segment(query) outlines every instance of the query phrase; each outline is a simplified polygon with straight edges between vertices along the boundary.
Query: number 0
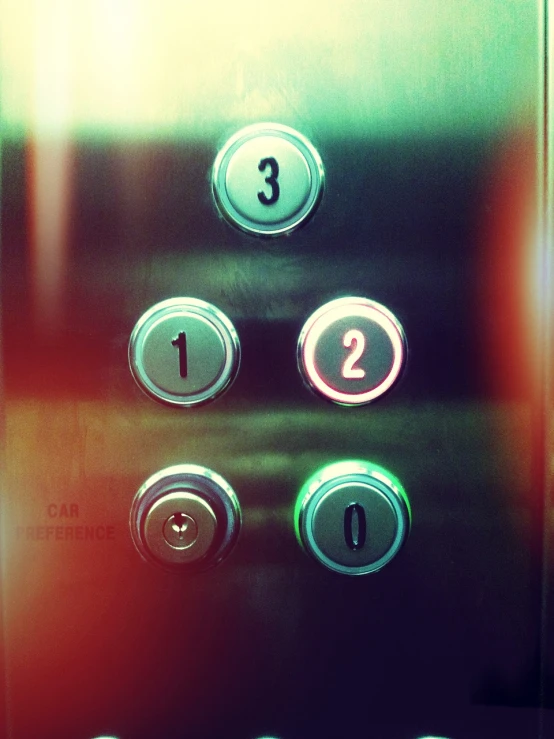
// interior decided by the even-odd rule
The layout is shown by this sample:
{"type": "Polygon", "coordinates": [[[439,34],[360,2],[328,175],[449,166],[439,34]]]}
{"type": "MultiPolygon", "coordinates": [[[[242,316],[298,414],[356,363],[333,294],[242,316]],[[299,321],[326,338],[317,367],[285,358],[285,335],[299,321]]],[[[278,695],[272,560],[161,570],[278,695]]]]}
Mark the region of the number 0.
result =
{"type": "Polygon", "coordinates": [[[352,550],[356,551],[364,547],[366,540],[366,534],[367,528],[365,510],[363,506],[358,503],[352,503],[346,507],[344,515],[344,536],[346,545],[352,550]]]}

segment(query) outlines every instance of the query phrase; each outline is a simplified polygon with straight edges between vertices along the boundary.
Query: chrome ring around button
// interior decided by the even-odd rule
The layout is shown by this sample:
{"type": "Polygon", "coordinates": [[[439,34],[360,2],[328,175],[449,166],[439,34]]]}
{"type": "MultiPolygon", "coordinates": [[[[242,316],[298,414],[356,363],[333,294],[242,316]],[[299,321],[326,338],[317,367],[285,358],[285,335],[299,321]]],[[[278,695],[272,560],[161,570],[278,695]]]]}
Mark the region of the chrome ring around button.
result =
{"type": "Polygon", "coordinates": [[[407,345],[403,328],[392,312],[375,301],[358,297],[347,297],[331,301],[314,312],[304,324],[299,337],[297,355],[299,371],[307,385],[324,398],[338,404],[348,406],[358,406],[370,403],[389,391],[399,378],[405,364],[407,353],[407,345]]]}
{"type": "Polygon", "coordinates": [[[223,216],[233,225],[246,232],[262,236],[277,236],[289,233],[305,222],[314,212],[322,197],[324,182],[324,168],[318,152],[304,136],[290,127],[274,123],[260,123],[242,129],[229,139],[216,157],[212,173],[212,186],[216,203],[223,216]]]}
{"type": "Polygon", "coordinates": [[[156,304],[141,317],[133,329],[129,343],[129,363],[132,375],[141,389],[152,398],[165,404],[182,408],[200,405],[213,400],[226,390],[236,377],[240,364],[240,343],[233,324],[218,308],[204,301],[193,298],[173,298],[156,304]]]}

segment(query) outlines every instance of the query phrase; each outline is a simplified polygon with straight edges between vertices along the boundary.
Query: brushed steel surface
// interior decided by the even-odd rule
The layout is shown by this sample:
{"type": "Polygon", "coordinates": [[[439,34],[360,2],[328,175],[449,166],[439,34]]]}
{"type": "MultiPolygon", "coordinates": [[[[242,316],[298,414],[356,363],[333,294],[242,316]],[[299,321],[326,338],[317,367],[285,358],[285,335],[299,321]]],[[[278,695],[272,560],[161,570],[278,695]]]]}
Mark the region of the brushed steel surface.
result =
{"type": "Polygon", "coordinates": [[[553,688],[550,461],[548,421],[550,246],[544,233],[545,211],[545,3],[526,0],[345,0],[216,3],[47,1],[32,7],[0,0],[0,76],[2,143],[1,261],[2,341],[2,609],[7,739],[71,739],[110,735],[122,739],[249,739],[267,734],[284,739],[331,739],[354,736],[406,739],[435,735],[458,739],[546,739],[552,731],[553,688]],[[313,472],[332,461],[370,458],[398,476],[410,494],[414,526],[401,556],[369,578],[345,578],[306,558],[295,538],[293,508],[299,490],[313,472]],[[218,151],[237,130],[269,119],[303,132],[318,150],[325,169],[325,194],[311,221],[290,236],[266,240],[240,232],[222,218],[212,197],[211,174],[218,151]],[[185,411],[156,403],[139,390],[129,372],[127,346],[136,320],[153,305],[184,294],[211,303],[228,315],[241,339],[241,368],[231,388],[211,404],[185,411]],[[136,490],[158,470],[190,464],[218,471],[240,499],[244,521],[236,547],[217,568],[185,578],[142,561],[129,534],[128,519],[136,490]],[[365,408],[344,408],[324,402],[305,387],[296,364],[297,339],[306,320],[326,302],[361,294],[393,311],[410,342],[406,370],[392,392],[365,408]]]}

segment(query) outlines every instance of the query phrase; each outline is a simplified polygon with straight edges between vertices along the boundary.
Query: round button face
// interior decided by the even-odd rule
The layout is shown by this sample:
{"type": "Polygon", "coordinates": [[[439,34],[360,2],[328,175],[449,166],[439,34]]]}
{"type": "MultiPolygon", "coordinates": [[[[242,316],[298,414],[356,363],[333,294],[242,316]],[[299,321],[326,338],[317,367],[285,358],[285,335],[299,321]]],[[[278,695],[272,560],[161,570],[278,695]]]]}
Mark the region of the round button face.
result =
{"type": "Polygon", "coordinates": [[[240,346],[236,332],[230,320],[213,305],[193,298],[176,298],[159,303],[144,314],[133,330],[129,345],[129,361],[132,374],[139,385],[150,397],[173,406],[186,407],[202,404],[214,399],[228,387],[237,374],[240,362],[240,346]]]}
{"type": "Polygon", "coordinates": [[[168,569],[200,571],[216,565],[229,553],[236,542],[241,527],[241,515],[239,503],[233,489],[221,476],[209,469],[198,465],[182,464],[167,468],[151,476],[139,489],[133,501],[130,516],[131,535],[138,550],[145,559],[168,569]]]}
{"type": "Polygon", "coordinates": [[[316,150],[305,137],[293,129],[277,124],[268,123],[251,126],[241,130],[228,141],[217,157],[213,169],[213,190],[217,205],[226,219],[242,230],[260,235],[275,236],[290,232],[306,221],[320,201],[323,190],[324,171],[321,160],[316,150]]]}
{"type": "Polygon", "coordinates": [[[406,357],[406,342],[402,326],[390,311],[378,303],[364,298],[349,297],[331,301],[320,308],[308,319],[301,332],[298,344],[298,365],[303,378],[311,388],[327,399],[338,404],[352,406],[370,403],[388,391],[400,376],[406,357]]]}
{"type": "Polygon", "coordinates": [[[384,469],[368,462],[354,460],[331,464],[320,470],[307,481],[299,495],[295,512],[296,531],[302,545],[317,560],[327,568],[343,574],[354,575],[368,574],[382,568],[397,554],[407,535],[410,525],[410,512],[407,496],[399,481],[384,469]]]}
{"type": "Polygon", "coordinates": [[[396,514],[389,499],[376,487],[357,481],[347,481],[329,489],[314,506],[311,522],[311,536],[328,559],[344,567],[353,568],[362,566],[368,562],[377,562],[390,550],[395,538],[397,526],[396,514]],[[368,527],[368,517],[372,525],[368,527]]]}

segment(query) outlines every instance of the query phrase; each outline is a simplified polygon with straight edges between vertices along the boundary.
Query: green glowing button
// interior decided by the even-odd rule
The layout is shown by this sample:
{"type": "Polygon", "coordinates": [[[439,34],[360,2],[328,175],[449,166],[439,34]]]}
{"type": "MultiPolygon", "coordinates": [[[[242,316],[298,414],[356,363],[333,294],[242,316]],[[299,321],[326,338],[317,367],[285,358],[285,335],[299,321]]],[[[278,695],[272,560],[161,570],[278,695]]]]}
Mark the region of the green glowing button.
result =
{"type": "Polygon", "coordinates": [[[275,236],[290,232],[306,221],[319,202],[322,194],[324,173],[321,160],[316,150],[305,137],[293,129],[277,124],[258,124],[241,130],[226,143],[216,159],[213,170],[213,189],[216,202],[221,212],[228,221],[242,230],[262,236],[275,236]]]}
{"type": "Polygon", "coordinates": [[[129,361],[132,374],[139,385],[150,397],[172,406],[185,407],[199,405],[212,400],[228,388],[238,372],[240,360],[240,347],[237,335],[231,321],[216,307],[203,301],[191,298],[176,298],[159,303],[147,311],[137,323],[131,335],[129,346],[129,361]]]}
{"type": "Polygon", "coordinates": [[[370,403],[386,393],[395,383],[401,374],[406,358],[406,342],[402,326],[392,313],[380,304],[365,298],[349,297],[331,301],[320,308],[308,319],[301,332],[298,344],[298,365],[305,382],[317,393],[337,404],[355,406],[370,403]]]}
{"type": "Polygon", "coordinates": [[[410,527],[410,509],[406,494],[399,481],[386,470],[369,462],[353,460],[328,465],[314,474],[305,484],[299,494],[295,511],[295,524],[298,538],[306,551],[327,568],[342,574],[361,575],[377,571],[390,562],[403,545],[410,527]]]}

